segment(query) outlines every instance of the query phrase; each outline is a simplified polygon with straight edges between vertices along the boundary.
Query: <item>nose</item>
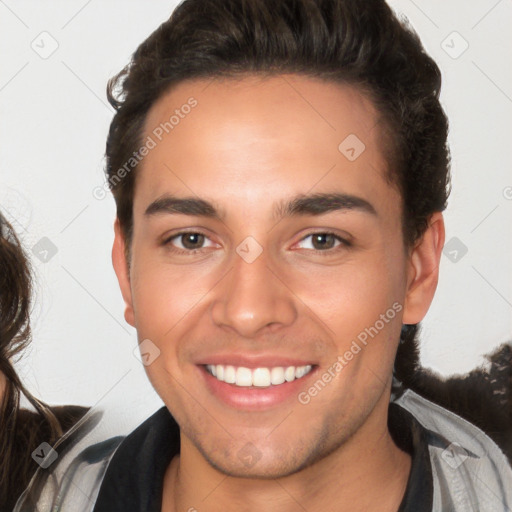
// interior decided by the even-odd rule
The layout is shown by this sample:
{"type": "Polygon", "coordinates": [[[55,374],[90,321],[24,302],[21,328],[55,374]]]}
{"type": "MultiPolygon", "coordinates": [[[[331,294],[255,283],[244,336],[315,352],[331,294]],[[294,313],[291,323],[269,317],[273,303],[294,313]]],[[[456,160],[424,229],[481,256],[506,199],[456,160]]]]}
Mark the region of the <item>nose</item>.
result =
{"type": "Polygon", "coordinates": [[[233,330],[237,335],[247,338],[254,338],[265,332],[275,332],[284,327],[290,325],[295,321],[297,314],[293,293],[279,277],[278,269],[269,267],[269,262],[264,251],[256,260],[249,263],[237,255],[234,256],[233,267],[216,291],[216,295],[211,309],[213,321],[217,326],[233,330]]]}

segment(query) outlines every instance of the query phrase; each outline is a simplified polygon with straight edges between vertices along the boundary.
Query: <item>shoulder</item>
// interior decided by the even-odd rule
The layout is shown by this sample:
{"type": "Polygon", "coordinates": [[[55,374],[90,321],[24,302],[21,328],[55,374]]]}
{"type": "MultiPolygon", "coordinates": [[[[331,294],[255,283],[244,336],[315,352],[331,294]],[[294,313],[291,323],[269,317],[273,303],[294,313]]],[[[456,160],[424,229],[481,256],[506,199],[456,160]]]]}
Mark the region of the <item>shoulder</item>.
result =
{"type": "Polygon", "coordinates": [[[88,412],[89,408],[87,407],[72,405],[67,405],[65,406],[59,406],[51,407],[51,410],[56,417],[60,425],[64,434],[66,432],[74,425],[88,412]]]}
{"type": "Polygon", "coordinates": [[[101,484],[94,512],[120,512],[126,510],[145,512],[159,509],[161,501],[164,474],[172,458],[179,453],[180,443],[179,427],[169,412],[166,407],[162,407],[124,439],[114,454],[101,484]]]}
{"type": "MultiPolygon", "coordinates": [[[[67,432],[54,444],[39,445],[42,460],[35,460],[39,465],[30,482],[19,499],[13,511],[22,512],[33,510],[46,510],[50,508],[56,510],[69,511],[87,510],[86,503],[82,508],[81,503],[85,497],[90,505],[90,493],[97,489],[97,480],[101,478],[111,456],[124,436],[112,436],[110,430],[106,430],[102,424],[103,411],[73,406],[64,406],[51,409],[67,432]],[[76,478],[80,479],[80,486],[69,484],[76,478]]],[[[36,414],[30,411],[24,411],[24,428],[39,428],[40,424],[36,414]]]]}
{"type": "MultiPolygon", "coordinates": [[[[161,459],[163,465],[165,458],[163,445],[174,436],[169,436],[169,427],[175,423],[167,409],[163,407],[140,424],[145,408],[139,410],[135,404],[129,415],[124,408],[118,410],[93,408],[87,411],[52,448],[55,452],[48,465],[39,469],[17,504],[15,512],[55,509],[64,512],[90,512],[101,497],[106,496],[108,506],[102,509],[111,512],[118,510],[150,510],[145,508],[134,509],[134,498],[140,499],[147,484],[142,485],[141,481],[150,478],[150,474],[159,475],[157,459],[161,459]],[[122,503],[122,508],[110,508],[111,503],[117,506],[122,503]]],[[[62,413],[75,413],[69,410],[62,413]]],[[[158,490],[156,482],[154,488],[158,490]]]]}
{"type": "Polygon", "coordinates": [[[428,446],[432,468],[434,488],[434,510],[450,510],[456,512],[470,510],[478,510],[482,512],[512,509],[512,469],[506,457],[497,445],[482,430],[450,411],[424,398],[408,389],[394,402],[409,411],[426,430],[428,446]]]}
{"type": "MultiPolygon", "coordinates": [[[[9,469],[7,485],[10,500],[14,502],[21,494],[38,468],[39,457],[45,452],[45,447],[53,443],[57,434],[52,428],[48,420],[37,412],[26,409],[19,409],[17,413],[15,427],[9,439],[10,448],[8,465],[9,469]]],[[[63,433],[69,431],[86,413],[89,408],[77,406],[60,406],[50,408],[56,419],[63,433]]]]}

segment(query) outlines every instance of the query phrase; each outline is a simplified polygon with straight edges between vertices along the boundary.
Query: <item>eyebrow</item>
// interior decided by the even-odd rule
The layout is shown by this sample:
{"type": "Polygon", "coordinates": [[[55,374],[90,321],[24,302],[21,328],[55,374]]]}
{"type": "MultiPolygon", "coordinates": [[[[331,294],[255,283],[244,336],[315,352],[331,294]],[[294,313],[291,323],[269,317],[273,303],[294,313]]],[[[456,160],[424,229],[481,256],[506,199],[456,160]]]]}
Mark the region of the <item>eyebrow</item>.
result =
{"type": "Polygon", "coordinates": [[[315,193],[317,194],[300,195],[287,202],[282,202],[274,208],[274,217],[279,218],[298,215],[320,215],[335,211],[340,211],[355,210],[377,216],[377,213],[373,205],[364,199],[353,195],[341,193],[315,193]]]}
{"type": "MultiPolygon", "coordinates": [[[[341,193],[317,193],[305,195],[299,195],[288,201],[283,201],[274,206],[274,218],[279,218],[303,215],[311,215],[316,216],[335,211],[346,211],[353,210],[377,216],[377,212],[371,203],[357,196],[341,193]]],[[[152,202],[145,211],[145,215],[150,216],[160,214],[180,214],[194,216],[201,216],[220,220],[224,219],[224,213],[220,211],[210,202],[199,198],[190,197],[180,198],[166,194],[152,202]]]]}
{"type": "Polygon", "coordinates": [[[144,215],[150,216],[158,214],[181,214],[195,216],[202,216],[210,218],[216,218],[220,220],[223,215],[213,206],[213,204],[203,199],[190,197],[180,198],[168,195],[166,195],[152,202],[147,208],[144,215]]]}

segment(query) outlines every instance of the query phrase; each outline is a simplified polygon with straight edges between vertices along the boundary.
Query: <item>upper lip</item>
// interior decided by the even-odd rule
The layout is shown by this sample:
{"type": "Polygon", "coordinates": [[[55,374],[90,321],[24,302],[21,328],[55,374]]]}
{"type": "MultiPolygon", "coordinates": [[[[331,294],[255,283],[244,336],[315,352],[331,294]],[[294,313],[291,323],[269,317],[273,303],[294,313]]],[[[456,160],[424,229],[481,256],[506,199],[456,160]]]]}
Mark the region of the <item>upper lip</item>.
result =
{"type": "Polygon", "coordinates": [[[263,367],[263,368],[284,367],[294,366],[297,367],[316,364],[310,360],[298,359],[300,358],[274,355],[247,355],[228,353],[230,354],[217,354],[203,358],[196,364],[201,365],[229,365],[237,367],[244,367],[252,369],[263,367]]]}

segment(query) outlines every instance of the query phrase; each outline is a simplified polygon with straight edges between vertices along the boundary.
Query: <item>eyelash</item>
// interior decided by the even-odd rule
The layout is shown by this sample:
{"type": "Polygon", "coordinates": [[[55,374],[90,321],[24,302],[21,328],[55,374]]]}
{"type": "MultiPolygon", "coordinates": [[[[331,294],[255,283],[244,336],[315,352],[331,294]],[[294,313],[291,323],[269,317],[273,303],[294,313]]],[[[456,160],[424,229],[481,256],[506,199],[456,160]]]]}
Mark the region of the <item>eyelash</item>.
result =
{"type": "Polygon", "coordinates": [[[312,251],[321,256],[330,256],[340,250],[349,248],[353,245],[349,241],[341,237],[337,234],[331,231],[315,231],[308,234],[301,238],[299,242],[301,242],[310,237],[317,235],[325,235],[334,237],[334,239],[340,243],[339,245],[329,249],[323,250],[307,249],[305,250],[312,251]]]}
{"type": "MultiPolygon", "coordinates": [[[[346,249],[352,247],[352,243],[333,232],[329,231],[318,231],[309,233],[299,240],[300,243],[309,237],[317,235],[325,235],[332,236],[340,243],[338,246],[324,250],[306,249],[322,256],[327,256],[331,255],[342,247],[346,249]]],[[[184,254],[188,255],[192,254],[196,254],[206,248],[202,248],[186,250],[174,247],[171,243],[171,241],[187,234],[192,234],[201,235],[208,239],[207,235],[199,231],[182,231],[169,237],[162,242],[162,246],[167,246],[171,252],[178,254],[184,254]]]]}

